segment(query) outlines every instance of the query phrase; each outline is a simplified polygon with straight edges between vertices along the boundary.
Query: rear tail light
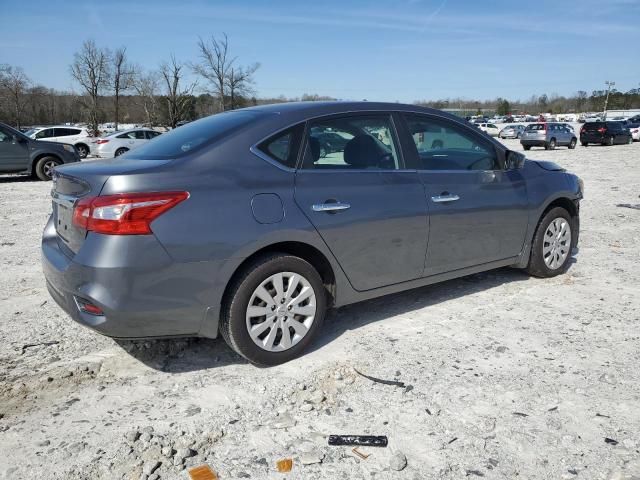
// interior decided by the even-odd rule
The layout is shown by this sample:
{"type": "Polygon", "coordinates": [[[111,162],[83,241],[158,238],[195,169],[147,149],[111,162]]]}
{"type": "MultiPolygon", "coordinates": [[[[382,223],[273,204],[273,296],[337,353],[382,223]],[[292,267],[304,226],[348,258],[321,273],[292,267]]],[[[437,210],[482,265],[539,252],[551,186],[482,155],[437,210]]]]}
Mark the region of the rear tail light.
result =
{"type": "Polygon", "coordinates": [[[109,140],[107,139],[99,139],[94,143],[101,144],[105,144],[109,142],[109,140]]]}
{"type": "Polygon", "coordinates": [[[73,224],[83,230],[112,235],[143,235],[152,233],[150,225],[153,220],[189,197],[189,192],[175,192],[126,193],[113,195],[83,198],[75,205],[73,215],[73,224]]]}
{"type": "Polygon", "coordinates": [[[599,128],[598,128],[597,132],[598,130],[598,132],[603,134],[606,133],[607,129],[603,127],[599,128]]]}

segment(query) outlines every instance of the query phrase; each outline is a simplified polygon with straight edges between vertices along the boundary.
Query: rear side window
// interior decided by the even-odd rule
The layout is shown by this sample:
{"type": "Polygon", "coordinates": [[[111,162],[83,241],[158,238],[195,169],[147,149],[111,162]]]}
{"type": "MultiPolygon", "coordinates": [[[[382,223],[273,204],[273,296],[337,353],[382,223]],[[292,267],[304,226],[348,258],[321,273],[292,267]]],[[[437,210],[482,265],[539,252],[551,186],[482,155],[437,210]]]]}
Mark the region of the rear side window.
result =
{"type": "Polygon", "coordinates": [[[340,169],[363,170],[396,170],[401,168],[394,130],[390,115],[367,114],[314,120],[309,123],[303,167],[307,169],[340,169]]]}
{"type": "Polygon", "coordinates": [[[128,159],[169,159],[179,157],[193,152],[251,124],[270,114],[247,110],[245,111],[230,111],[214,115],[192,122],[163,134],[152,142],[147,142],[142,146],[128,153],[128,159]]]}
{"type": "Polygon", "coordinates": [[[288,168],[295,168],[297,160],[301,136],[302,137],[303,125],[299,125],[278,133],[259,144],[257,148],[272,160],[288,168]]]}
{"type": "Polygon", "coordinates": [[[421,169],[430,170],[495,170],[500,168],[495,150],[491,144],[479,135],[455,125],[448,123],[441,122],[431,117],[416,115],[407,115],[406,119],[408,128],[414,142],[421,165],[421,169]]]}
{"type": "Polygon", "coordinates": [[[526,127],[526,130],[531,131],[546,130],[546,125],[544,124],[531,124],[526,127]]]}

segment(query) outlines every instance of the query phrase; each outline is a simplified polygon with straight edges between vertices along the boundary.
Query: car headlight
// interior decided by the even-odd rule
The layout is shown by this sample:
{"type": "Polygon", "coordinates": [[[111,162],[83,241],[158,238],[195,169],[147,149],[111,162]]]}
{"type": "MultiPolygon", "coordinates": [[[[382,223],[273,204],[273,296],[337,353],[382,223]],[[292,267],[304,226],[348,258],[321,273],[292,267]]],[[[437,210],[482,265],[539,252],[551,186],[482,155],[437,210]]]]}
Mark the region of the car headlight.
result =
{"type": "Polygon", "coordinates": [[[63,148],[67,151],[73,153],[75,152],[75,147],[71,145],[65,144],[63,144],[63,148]]]}

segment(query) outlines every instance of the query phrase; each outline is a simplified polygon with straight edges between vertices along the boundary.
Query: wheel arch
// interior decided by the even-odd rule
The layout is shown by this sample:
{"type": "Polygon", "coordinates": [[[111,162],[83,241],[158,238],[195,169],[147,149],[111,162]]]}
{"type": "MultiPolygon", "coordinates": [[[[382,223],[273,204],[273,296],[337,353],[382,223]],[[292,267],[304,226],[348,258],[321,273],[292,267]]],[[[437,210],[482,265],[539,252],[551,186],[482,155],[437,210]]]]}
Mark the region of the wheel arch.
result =
{"type": "Polygon", "coordinates": [[[236,278],[244,272],[248,266],[258,258],[271,254],[280,253],[296,256],[310,263],[318,272],[323,281],[328,294],[327,305],[331,306],[335,300],[336,278],[332,265],[326,256],[319,250],[310,244],[298,241],[285,241],[272,244],[262,247],[246,258],[238,265],[226,284],[222,297],[220,314],[225,304],[228,299],[230,287],[234,284],[236,278]]]}
{"type": "Polygon", "coordinates": [[[36,166],[39,160],[45,157],[52,157],[58,160],[61,164],[64,163],[62,158],[56,154],[47,152],[44,152],[36,154],[30,163],[30,173],[33,177],[34,176],[36,171],[36,166]]]}

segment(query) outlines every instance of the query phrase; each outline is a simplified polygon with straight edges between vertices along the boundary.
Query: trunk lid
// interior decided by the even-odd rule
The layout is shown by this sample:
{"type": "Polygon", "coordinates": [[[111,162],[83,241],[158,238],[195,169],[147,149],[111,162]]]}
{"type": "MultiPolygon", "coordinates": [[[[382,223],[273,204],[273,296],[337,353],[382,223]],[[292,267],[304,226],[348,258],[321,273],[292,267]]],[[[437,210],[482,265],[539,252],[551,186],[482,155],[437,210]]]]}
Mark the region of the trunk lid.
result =
{"type": "Polygon", "coordinates": [[[86,231],[73,225],[73,210],[78,199],[88,196],[98,196],[109,178],[114,175],[121,175],[152,168],[166,164],[170,160],[139,160],[113,159],[112,160],[90,161],[62,166],[55,169],[51,194],[52,198],[52,215],[58,237],[58,243],[67,255],[73,257],[81,247],[86,237],[86,231]]]}

